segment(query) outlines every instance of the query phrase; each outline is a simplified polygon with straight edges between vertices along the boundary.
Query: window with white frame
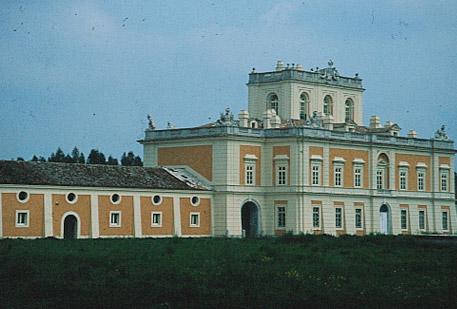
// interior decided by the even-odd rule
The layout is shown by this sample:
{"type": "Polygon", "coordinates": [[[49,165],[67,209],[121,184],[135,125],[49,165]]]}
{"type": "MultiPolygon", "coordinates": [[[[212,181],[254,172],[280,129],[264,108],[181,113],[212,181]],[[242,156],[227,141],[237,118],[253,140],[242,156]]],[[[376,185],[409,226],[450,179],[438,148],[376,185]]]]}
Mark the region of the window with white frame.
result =
{"type": "Polygon", "coordinates": [[[447,231],[449,230],[448,213],[448,211],[442,211],[442,230],[447,231]]]}
{"type": "Polygon", "coordinates": [[[354,117],[354,104],[352,99],[350,98],[348,98],[345,103],[345,122],[352,121],[354,117]]]}
{"type": "Polygon", "coordinates": [[[320,207],[318,206],[313,206],[313,228],[318,229],[320,228],[320,207]]]}
{"type": "Polygon", "coordinates": [[[380,190],[384,189],[384,168],[378,168],[376,172],[376,181],[377,189],[380,190]]]}
{"type": "Polygon", "coordinates": [[[341,229],[343,226],[343,208],[341,207],[336,207],[335,210],[335,226],[337,229],[341,229]]]}
{"type": "Polygon", "coordinates": [[[449,189],[448,181],[449,177],[449,171],[447,170],[441,169],[440,172],[440,186],[441,192],[447,192],[449,189]]]}
{"type": "Polygon", "coordinates": [[[408,228],[408,213],[407,209],[401,209],[400,212],[400,225],[402,230],[407,230],[408,228]]]}
{"type": "Polygon", "coordinates": [[[319,161],[314,161],[311,163],[312,175],[312,185],[320,185],[320,181],[321,177],[320,178],[321,162],[319,161]]]}
{"type": "Polygon", "coordinates": [[[308,114],[309,98],[308,94],[306,92],[302,92],[300,96],[300,119],[306,120],[307,118],[308,120],[308,114]]]}
{"type": "Polygon", "coordinates": [[[326,115],[333,115],[333,100],[331,96],[330,95],[326,95],[324,98],[323,103],[323,114],[326,115]]]}
{"type": "Polygon", "coordinates": [[[112,227],[120,227],[121,225],[121,212],[117,211],[111,211],[110,213],[110,217],[109,226],[112,227]]]}
{"type": "Polygon", "coordinates": [[[335,164],[334,167],[334,186],[341,187],[343,184],[343,171],[344,165],[340,164],[335,164]]]}
{"type": "Polygon", "coordinates": [[[399,189],[402,190],[407,190],[408,171],[408,169],[406,168],[400,168],[399,171],[399,189]]]}
{"type": "Polygon", "coordinates": [[[256,174],[255,167],[255,162],[246,162],[245,165],[245,184],[248,185],[255,185],[255,172],[256,174]]]}
{"type": "Polygon", "coordinates": [[[419,229],[423,231],[424,230],[426,230],[426,215],[425,210],[419,210],[419,218],[418,216],[419,224],[419,229]]]}
{"type": "Polygon", "coordinates": [[[29,225],[29,211],[27,210],[16,211],[16,227],[28,227],[29,225]]]}
{"type": "Polygon", "coordinates": [[[362,209],[360,208],[356,208],[355,211],[355,228],[358,229],[362,229],[363,227],[362,213],[362,209]]]}
{"type": "Polygon", "coordinates": [[[276,184],[279,185],[287,185],[287,165],[283,163],[276,165],[276,177],[277,179],[276,184]]]}
{"type": "Polygon", "coordinates": [[[190,213],[190,226],[193,227],[199,227],[200,225],[200,213],[190,213]]]}
{"type": "Polygon", "coordinates": [[[151,226],[154,227],[161,227],[162,225],[162,212],[152,212],[151,215],[151,226]]]}
{"type": "Polygon", "coordinates": [[[285,228],[286,226],[286,210],[285,206],[278,206],[276,207],[277,213],[277,228],[285,228]]]}
{"type": "Polygon", "coordinates": [[[278,96],[274,93],[270,93],[267,99],[267,109],[271,109],[275,110],[276,114],[279,115],[278,113],[279,111],[279,101],[278,96]]]}
{"type": "Polygon", "coordinates": [[[425,189],[425,170],[426,169],[421,168],[417,169],[417,190],[420,191],[424,191],[425,189]]]}
{"type": "Polygon", "coordinates": [[[354,165],[354,187],[357,188],[361,188],[363,185],[362,180],[363,174],[362,176],[363,170],[363,166],[359,165],[354,165]]]}

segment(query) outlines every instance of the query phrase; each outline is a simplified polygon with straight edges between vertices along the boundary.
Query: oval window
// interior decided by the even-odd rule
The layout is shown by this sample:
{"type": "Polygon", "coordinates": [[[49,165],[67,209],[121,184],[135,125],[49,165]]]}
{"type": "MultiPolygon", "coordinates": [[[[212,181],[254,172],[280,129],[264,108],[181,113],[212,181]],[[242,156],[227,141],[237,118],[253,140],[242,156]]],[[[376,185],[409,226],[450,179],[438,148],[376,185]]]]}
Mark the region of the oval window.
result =
{"type": "Polygon", "coordinates": [[[24,191],[20,191],[18,194],[18,200],[22,202],[28,201],[27,200],[29,196],[28,193],[24,191]]]}
{"type": "Polygon", "coordinates": [[[67,196],[67,200],[69,203],[73,203],[76,202],[77,197],[75,193],[71,192],[72,193],[68,193],[67,196]]]}
{"type": "Polygon", "coordinates": [[[195,196],[191,197],[191,204],[194,206],[198,206],[200,202],[200,198],[198,196],[195,196]]]}
{"type": "Polygon", "coordinates": [[[113,204],[117,204],[119,203],[121,198],[119,194],[113,194],[111,197],[111,201],[113,204]]]}
{"type": "Polygon", "coordinates": [[[154,205],[158,205],[161,204],[162,200],[161,196],[159,195],[154,195],[152,199],[152,201],[154,205]]]}

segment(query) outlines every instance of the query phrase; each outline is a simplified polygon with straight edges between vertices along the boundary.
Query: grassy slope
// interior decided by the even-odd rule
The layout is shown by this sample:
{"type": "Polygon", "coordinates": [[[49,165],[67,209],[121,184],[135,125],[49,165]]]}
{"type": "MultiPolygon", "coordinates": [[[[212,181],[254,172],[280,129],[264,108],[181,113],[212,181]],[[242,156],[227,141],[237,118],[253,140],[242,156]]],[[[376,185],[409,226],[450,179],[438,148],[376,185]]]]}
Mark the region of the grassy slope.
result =
{"type": "Polygon", "coordinates": [[[52,307],[70,306],[85,307],[124,307],[134,304],[138,307],[152,307],[166,302],[173,307],[244,307],[281,308],[308,305],[351,306],[356,305],[385,306],[412,305],[436,307],[457,307],[457,243],[440,244],[418,241],[412,238],[371,236],[362,238],[346,237],[340,238],[306,236],[278,239],[127,239],[60,241],[50,239],[29,241],[23,240],[0,240],[0,307],[17,307],[21,306],[52,307]]]}

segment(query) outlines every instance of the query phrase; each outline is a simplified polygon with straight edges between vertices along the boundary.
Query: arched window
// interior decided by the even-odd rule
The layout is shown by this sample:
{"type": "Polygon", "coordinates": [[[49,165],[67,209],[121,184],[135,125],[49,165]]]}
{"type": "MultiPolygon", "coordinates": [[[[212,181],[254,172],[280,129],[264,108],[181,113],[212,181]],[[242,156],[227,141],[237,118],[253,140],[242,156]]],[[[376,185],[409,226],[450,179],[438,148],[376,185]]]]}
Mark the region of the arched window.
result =
{"type": "Polygon", "coordinates": [[[271,109],[275,110],[277,116],[278,114],[279,116],[278,110],[279,112],[278,97],[275,93],[272,93],[268,96],[267,101],[267,109],[271,109]]]}
{"type": "Polygon", "coordinates": [[[324,115],[333,115],[333,101],[331,96],[330,95],[326,95],[324,98],[323,105],[323,111],[324,115]]]}
{"type": "Polygon", "coordinates": [[[354,104],[352,99],[350,98],[348,98],[345,103],[345,120],[346,122],[355,120],[354,119],[354,104]]]}
{"type": "Polygon", "coordinates": [[[309,116],[308,112],[309,106],[309,97],[307,93],[306,92],[302,92],[300,96],[300,119],[304,119],[305,120],[310,117],[309,116]]]}
{"type": "Polygon", "coordinates": [[[389,159],[386,154],[383,153],[379,155],[377,163],[376,174],[376,187],[378,190],[382,190],[389,189],[389,159]]]}

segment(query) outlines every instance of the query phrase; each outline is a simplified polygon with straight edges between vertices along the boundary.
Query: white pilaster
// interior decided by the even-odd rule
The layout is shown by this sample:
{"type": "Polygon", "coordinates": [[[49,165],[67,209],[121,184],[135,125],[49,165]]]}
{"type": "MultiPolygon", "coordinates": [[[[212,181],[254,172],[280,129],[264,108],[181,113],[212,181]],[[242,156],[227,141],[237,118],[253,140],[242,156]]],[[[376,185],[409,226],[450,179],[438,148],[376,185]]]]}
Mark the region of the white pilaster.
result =
{"type": "Polygon", "coordinates": [[[133,198],[134,216],[134,233],[135,237],[142,237],[142,232],[141,221],[142,223],[141,216],[141,204],[140,197],[139,195],[135,195],[133,198]]]}
{"type": "Polygon", "coordinates": [[[180,201],[179,197],[173,197],[173,201],[174,223],[174,234],[177,236],[181,236],[181,225],[180,206],[180,201]]]}
{"type": "Polygon", "coordinates": [[[98,195],[96,194],[91,194],[91,226],[92,238],[98,238],[99,236],[99,221],[98,202],[98,195]]]}
{"type": "Polygon", "coordinates": [[[329,148],[328,144],[326,144],[323,149],[323,186],[329,186],[329,175],[330,163],[329,152],[329,148]]]}
{"type": "Polygon", "coordinates": [[[44,229],[45,237],[51,237],[56,235],[53,235],[53,228],[52,203],[52,196],[51,192],[46,192],[44,195],[44,229]]]}
{"type": "Polygon", "coordinates": [[[3,227],[2,223],[3,217],[3,213],[2,196],[2,192],[0,192],[0,238],[3,238],[3,227]]]}

